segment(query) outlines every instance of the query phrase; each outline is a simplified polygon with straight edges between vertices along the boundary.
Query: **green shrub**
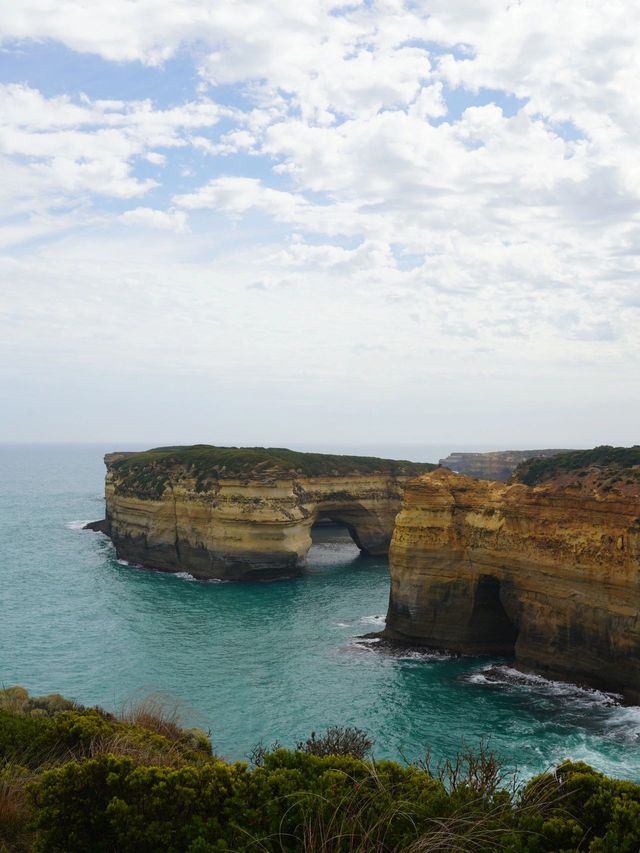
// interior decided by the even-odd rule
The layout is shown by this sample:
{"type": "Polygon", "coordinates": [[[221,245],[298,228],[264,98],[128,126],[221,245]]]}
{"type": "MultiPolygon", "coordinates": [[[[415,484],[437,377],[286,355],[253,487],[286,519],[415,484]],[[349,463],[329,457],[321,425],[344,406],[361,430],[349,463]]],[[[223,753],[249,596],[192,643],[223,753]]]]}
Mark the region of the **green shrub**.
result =
{"type": "Polygon", "coordinates": [[[306,835],[342,827],[344,844],[331,849],[350,849],[356,835],[384,839],[385,849],[398,849],[416,838],[416,828],[448,812],[452,804],[442,785],[418,769],[387,762],[371,765],[346,756],[322,757],[281,750],[266,757],[265,766],[250,772],[245,765],[214,761],[200,767],[166,768],[136,766],[131,759],[105,756],[45,772],[33,793],[39,831],[38,849],[44,851],[114,851],[209,851],[240,850],[299,851],[306,835]]]}
{"type": "Polygon", "coordinates": [[[306,752],[317,756],[338,755],[345,755],[363,759],[370,753],[374,743],[365,731],[355,727],[331,726],[320,737],[314,732],[304,741],[298,742],[296,747],[297,751],[306,752]]]}
{"type": "Polygon", "coordinates": [[[640,848],[640,785],[608,778],[583,764],[566,764],[529,782],[515,800],[505,791],[481,794],[466,782],[450,792],[425,770],[386,761],[371,764],[348,756],[316,756],[308,753],[279,750],[264,757],[264,765],[251,770],[244,765],[212,760],[205,764],[175,768],[139,766],[129,757],[103,756],[81,762],[72,762],[43,774],[32,790],[38,833],[37,849],[46,853],[92,851],[199,853],[233,850],[290,851],[372,851],[501,850],[513,853],[636,853],[640,848]]]}
{"type": "Polygon", "coordinates": [[[47,739],[53,721],[49,718],[31,717],[0,710],[0,760],[2,764],[10,762],[17,762],[31,766],[37,766],[42,763],[42,757],[43,745],[47,739]]]}
{"type": "Polygon", "coordinates": [[[229,850],[228,839],[233,843],[235,834],[232,821],[238,809],[237,794],[243,787],[244,766],[215,762],[199,767],[192,766],[179,769],[137,766],[129,757],[104,756],[78,763],[73,762],[44,774],[32,793],[34,805],[37,810],[36,825],[40,832],[35,849],[45,851],[106,853],[114,850],[144,853],[201,850],[229,850]],[[213,846],[202,846],[203,841],[208,843],[210,838],[213,846]],[[199,846],[191,848],[195,841],[199,846]]]}
{"type": "Polygon", "coordinates": [[[67,700],[46,702],[45,716],[32,716],[32,702],[15,691],[10,698],[22,711],[0,710],[0,853],[31,850],[46,853],[216,853],[233,850],[278,853],[433,853],[437,851],[504,851],[510,853],[637,853],[640,848],[640,784],[608,778],[582,763],[567,763],[528,782],[520,791],[511,790],[495,756],[483,743],[476,752],[465,746],[458,756],[431,770],[428,756],[420,766],[404,766],[391,761],[369,762],[350,754],[368,747],[368,737],[361,730],[337,727],[299,744],[300,750],[262,750],[253,770],[242,764],[228,764],[212,756],[208,740],[181,729],[175,712],[148,702],[126,709],[127,723],[97,709],[62,710],[67,700]]]}
{"type": "Polygon", "coordinates": [[[196,731],[181,730],[181,736],[174,735],[170,738],[138,725],[121,722],[95,708],[71,711],[63,711],[53,716],[37,717],[0,711],[0,762],[17,762],[33,769],[107,753],[129,755],[141,763],[176,766],[187,762],[196,763],[209,760],[212,748],[204,734],[196,731]]]}
{"type": "Polygon", "coordinates": [[[517,829],[529,846],[515,847],[533,853],[585,850],[591,853],[637,853],[640,849],[640,784],[610,778],[581,762],[565,762],[556,771],[533,778],[523,791],[519,802],[517,829]],[[544,797],[540,797],[540,790],[544,790],[544,797]]]}

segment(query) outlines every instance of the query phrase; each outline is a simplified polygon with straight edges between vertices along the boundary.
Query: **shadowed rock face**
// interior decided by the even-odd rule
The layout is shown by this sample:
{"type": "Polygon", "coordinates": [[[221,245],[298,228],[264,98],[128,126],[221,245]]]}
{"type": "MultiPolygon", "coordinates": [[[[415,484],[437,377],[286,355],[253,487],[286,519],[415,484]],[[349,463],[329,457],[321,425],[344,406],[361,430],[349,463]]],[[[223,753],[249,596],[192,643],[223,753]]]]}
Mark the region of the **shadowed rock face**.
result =
{"type": "Polygon", "coordinates": [[[390,551],[391,590],[386,633],[390,639],[466,653],[514,655],[520,668],[624,694],[629,701],[640,703],[640,470],[616,485],[584,472],[576,477],[568,473],[535,487],[476,480],[441,469],[414,480],[406,488],[403,509],[397,520],[390,551]]]}
{"type": "Polygon", "coordinates": [[[144,453],[106,455],[106,528],[121,559],[166,571],[187,571],[195,577],[205,579],[262,580],[299,574],[311,542],[310,528],[318,518],[343,522],[364,554],[387,554],[396,515],[400,509],[404,483],[418,472],[433,469],[433,465],[353,457],[336,457],[257,449],[197,448],[175,448],[144,453]]]}

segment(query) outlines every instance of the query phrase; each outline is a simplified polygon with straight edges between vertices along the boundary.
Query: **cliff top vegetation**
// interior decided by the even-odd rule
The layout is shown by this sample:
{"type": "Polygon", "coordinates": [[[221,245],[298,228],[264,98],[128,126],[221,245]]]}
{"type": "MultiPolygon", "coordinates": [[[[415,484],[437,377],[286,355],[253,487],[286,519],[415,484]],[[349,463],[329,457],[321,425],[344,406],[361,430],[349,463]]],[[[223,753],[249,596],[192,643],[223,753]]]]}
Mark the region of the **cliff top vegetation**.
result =
{"type": "Polygon", "coordinates": [[[415,475],[436,469],[436,464],[362,456],[299,452],[283,448],[247,448],[194,445],[156,448],[147,451],[118,455],[113,459],[107,458],[109,466],[129,489],[151,490],[156,494],[162,494],[170,469],[181,466],[202,486],[209,479],[260,478],[297,475],[307,476],[365,474],[415,475]]]}
{"type": "Polygon", "coordinates": [[[603,445],[590,450],[579,450],[566,452],[547,458],[532,458],[521,463],[515,470],[512,478],[514,482],[519,482],[531,486],[548,482],[568,474],[573,474],[577,477],[585,477],[590,474],[597,476],[597,485],[612,486],[631,477],[640,476],[640,444],[628,448],[603,445]]]}

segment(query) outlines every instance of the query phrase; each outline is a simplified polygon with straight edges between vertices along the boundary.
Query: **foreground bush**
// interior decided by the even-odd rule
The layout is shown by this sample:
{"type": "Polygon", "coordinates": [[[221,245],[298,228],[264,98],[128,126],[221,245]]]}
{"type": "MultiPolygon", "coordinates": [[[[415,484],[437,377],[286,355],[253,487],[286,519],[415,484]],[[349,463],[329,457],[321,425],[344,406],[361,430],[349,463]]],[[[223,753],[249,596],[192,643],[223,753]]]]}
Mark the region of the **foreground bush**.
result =
{"type": "Polygon", "coordinates": [[[241,763],[228,764],[213,755],[203,736],[180,729],[175,711],[165,712],[152,702],[126,711],[127,722],[96,709],[70,708],[66,700],[50,702],[41,714],[37,704],[18,695],[19,707],[0,704],[0,853],[135,853],[222,853],[226,851],[260,851],[266,853],[418,853],[486,851],[513,853],[637,853],[640,849],[640,785],[609,778],[582,763],[565,763],[554,771],[532,779],[520,790],[508,788],[497,758],[483,744],[476,752],[465,747],[458,756],[433,769],[427,759],[419,766],[363,759],[371,741],[358,729],[334,728],[300,743],[297,750],[259,750],[259,760],[253,768],[241,763]]]}
{"type": "Polygon", "coordinates": [[[251,771],[244,764],[227,764],[216,760],[199,767],[168,768],[136,766],[131,758],[104,757],[67,765],[44,774],[33,792],[39,832],[37,847],[40,851],[150,853],[157,851],[199,853],[218,851],[381,851],[500,850],[521,853],[558,853],[582,850],[597,853],[636,853],[640,848],[640,785],[607,778],[583,764],[564,764],[556,772],[533,779],[515,800],[500,792],[487,799],[464,783],[453,794],[425,771],[387,761],[371,764],[346,756],[320,757],[304,753],[281,750],[266,756],[264,765],[251,771]]]}
{"type": "Polygon", "coordinates": [[[9,710],[2,702],[3,690],[0,694],[0,763],[12,762],[34,769],[103,754],[130,755],[141,763],[178,765],[186,762],[197,763],[211,756],[211,746],[206,736],[197,730],[179,729],[172,718],[164,715],[157,701],[127,708],[121,720],[101,709],[76,707],[64,700],[47,711],[34,715],[33,708],[50,697],[34,698],[18,710],[9,710]]]}
{"type": "Polygon", "coordinates": [[[536,777],[528,783],[521,795],[521,803],[526,806],[528,800],[535,800],[536,808],[524,809],[518,823],[519,831],[537,842],[531,846],[518,848],[529,851],[563,851],[586,850],[596,853],[638,853],[640,849],[640,785],[633,782],[609,778],[581,762],[575,763],[567,762],[559,767],[555,772],[536,777]],[[544,798],[539,797],[539,790],[544,790],[544,798]]]}
{"type": "MultiPolygon", "coordinates": [[[[244,765],[213,761],[206,766],[175,769],[137,766],[128,758],[104,757],[66,766],[46,773],[33,793],[40,836],[38,849],[49,851],[113,851],[149,853],[153,851],[218,851],[237,850],[296,851],[307,849],[350,850],[400,850],[408,848],[430,824],[454,813],[457,804],[441,783],[419,769],[382,761],[374,765],[346,756],[320,757],[304,753],[281,750],[266,757],[264,766],[251,771],[244,765]]],[[[466,804],[466,812],[472,814],[473,808],[466,804]]]]}

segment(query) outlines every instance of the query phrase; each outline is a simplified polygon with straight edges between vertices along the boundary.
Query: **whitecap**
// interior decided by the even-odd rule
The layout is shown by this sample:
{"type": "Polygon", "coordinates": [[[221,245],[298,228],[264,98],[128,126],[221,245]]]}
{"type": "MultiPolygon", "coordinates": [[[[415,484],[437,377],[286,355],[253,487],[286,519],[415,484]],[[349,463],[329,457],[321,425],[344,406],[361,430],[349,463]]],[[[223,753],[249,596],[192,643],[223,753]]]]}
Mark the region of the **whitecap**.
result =
{"type": "Polygon", "coordinates": [[[365,616],[360,619],[360,622],[364,624],[370,624],[380,626],[384,626],[386,623],[386,617],[383,615],[373,615],[371,616],[365,616]]]}
{"type": "Polygon", "coordinates": [[[75,520],[65,523],[65,527],[70,530],[81,530],[94,519],[90,519],[88,520],[75,520]]]}
{"type": "Polygon", "coordinates": [[[195,581],[196,579],[194,576],[189,573],[185,571],[180,572],[174,573],[175,577],[189,581],[195,581]]]}
{"type": "Polygon", "coordinates": [[[456,656],[443,652],[430,650],[414,649],[408,649],[403,651],[399,651],[393,656],[400,660],[442,661],[448,660],[456,656]]]}
{"type": "Polygon", "coordinates": [[[468,675],[465,680],[472,684],[485,685],[499,685],[511,687],[521,687],[561,698],[571,699],[604,706],[618,706],[623,698],[618,694],[602,691],[592,688],[580,686],[559,680],[550,679],[533,673],[524,673],[514,668],[503,665],[489,665],[480,670],[468,675]]]}
{"type": "Polygon", "coordinates": [[[611,709],[606,722],[606,734],[613,736],[617,740],[621,739],[636,744],[640,739],[640,707],[636,706],[625,706],[617,705],[611,709]]]}
{"type": "Polygon", "coordinates": [[[371,652],[375,651],[374,646],[380,641],[377,639],[358,639],[357,641],[355,640],[349,644],[348,648],[352,649],[356,649],[360,651],[364,651],[371,652]]]}
{"type": "Polygon", "coordinates": [[[116,562],[120,565],[140,569],[144,569],[145,567],[143,565],[128,561],[124,559],[118,558],[117,557],[116,562]]]}
{"type": "Polygon", "coordinates": [[[353,639],[350,646],[363,650],[379,653],[397,660],[405,660],[427,662],[433,662],[449,660],[452,656],[445,652],[420,648],[409,648],[391,643],[382,637],[358,637],[353,639]]]}

